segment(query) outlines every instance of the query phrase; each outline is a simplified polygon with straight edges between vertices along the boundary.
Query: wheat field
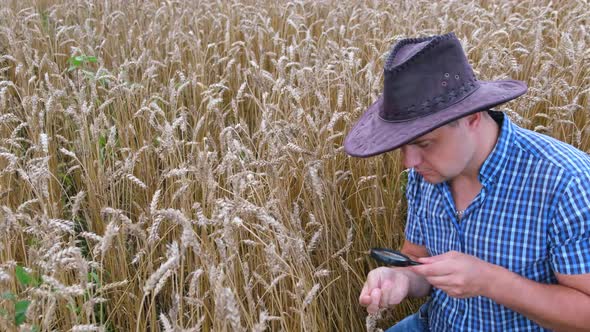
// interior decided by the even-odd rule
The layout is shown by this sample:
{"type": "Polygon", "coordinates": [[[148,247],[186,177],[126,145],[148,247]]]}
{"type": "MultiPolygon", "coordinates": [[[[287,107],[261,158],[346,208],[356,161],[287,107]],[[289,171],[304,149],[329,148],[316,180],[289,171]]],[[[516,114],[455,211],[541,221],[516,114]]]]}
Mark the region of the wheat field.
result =
{"type": "Polygon", "coordinates": [[[421,299],[409,301],[378,316],[367,316],[357,299],[366,274],[377,265],[366,256],[372,246],[398,247],[402,244],[405,213],[403,168],[395,152],[368,159],[350,158],[343,153],[342,140],[356,119],[381,94],[383,62],[393,44],[402,38],[456,32],[479,78],[489,80],[510,77],[526,81],[530,90],[525,96],[499,107],[521,126],[559,138],[583,150],[590,151],[590,69],[590,5],[587,0],[541,1],[311,1],[124,1],[34,1],[0,0],[0,331],[374,331],[385,328],[419,307],[421,299]]]}

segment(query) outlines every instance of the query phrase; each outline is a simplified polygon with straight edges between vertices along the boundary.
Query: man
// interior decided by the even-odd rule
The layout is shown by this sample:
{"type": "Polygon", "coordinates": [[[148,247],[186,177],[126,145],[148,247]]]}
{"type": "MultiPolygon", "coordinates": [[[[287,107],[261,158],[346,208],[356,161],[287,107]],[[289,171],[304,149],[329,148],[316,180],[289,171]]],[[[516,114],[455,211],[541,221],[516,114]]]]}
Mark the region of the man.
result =
{"type": "Polygon", "coordinates": [[[400,303],[404,298],[430,295],[429,301],[415,314],[403,320],[387,331],[590,331],[590,158],[584,153],[560,141],[518,127],[504,114],[489,109],[526,93],[526,84],[516,80],[480,81],[476,79],[456,36],[452,34],[400,41],[393,49],[385,64],[383,95],[364,114],[344,140],[345,151],[352,156],[367,157],[401,148],[405,167],[410,168],[407,188],[408,216],[402,252],[424,264],[405,268],[380,267],[370,272],[360,295],[360,302],[371,313],[400,303]]]}

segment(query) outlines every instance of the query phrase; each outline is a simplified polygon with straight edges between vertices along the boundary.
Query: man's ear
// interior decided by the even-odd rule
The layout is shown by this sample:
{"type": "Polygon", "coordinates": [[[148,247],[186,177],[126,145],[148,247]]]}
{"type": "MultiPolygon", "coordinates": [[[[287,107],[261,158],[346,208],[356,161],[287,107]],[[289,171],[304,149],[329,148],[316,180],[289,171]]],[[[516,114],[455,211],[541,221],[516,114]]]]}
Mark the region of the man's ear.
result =
{"type": "Polygon", "coordinates": [[[482,120],[483,115],[482,112],[478,112],[469,115],[465,117],[466,122],[469,128],[477,128],[480,124],[482,120]]]}

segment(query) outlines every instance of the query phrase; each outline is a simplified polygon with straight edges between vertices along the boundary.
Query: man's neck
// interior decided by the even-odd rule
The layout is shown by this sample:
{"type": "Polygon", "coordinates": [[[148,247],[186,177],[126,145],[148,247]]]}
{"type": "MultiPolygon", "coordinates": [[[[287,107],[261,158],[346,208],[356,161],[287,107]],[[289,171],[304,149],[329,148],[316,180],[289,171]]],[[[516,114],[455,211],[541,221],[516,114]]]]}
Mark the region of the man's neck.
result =
{"type": "Polygon", "coordinates": [[[478,138],[480,149],[477,149],[473,157],[464,170],[464,171],[450,181],[450,184],[457,183],[464,185],[470,185],[474,186],[481,185],[479,181],[479,173],[482,166],[494,149],[500,134],[500,125],[490,117],[486,117],[482,119],[482,129],[478,138]]]}
{"type": "Polygon", "coordinates": [[[481,131],[478,132],[477,141],[477,145],[482,147],[476,150],[473,157],[463,172],[449,181],[450,188],[454,201],[456,211],[465,210],[482,189],[482,185],[479,180],[479,173],[483,164],[492,152],[498,139],[500,132],[500,126],[491,117],[486,117],[482,120],[481,127],[481,131]]]}

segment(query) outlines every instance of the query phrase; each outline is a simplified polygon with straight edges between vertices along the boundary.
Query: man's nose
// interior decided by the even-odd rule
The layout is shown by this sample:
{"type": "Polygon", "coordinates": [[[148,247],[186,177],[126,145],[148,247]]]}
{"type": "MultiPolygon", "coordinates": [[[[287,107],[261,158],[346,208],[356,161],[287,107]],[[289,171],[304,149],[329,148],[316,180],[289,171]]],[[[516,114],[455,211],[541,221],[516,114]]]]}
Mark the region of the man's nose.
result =
{"type": "Polygon", "coordinates": [[[404,167],[407,168],[414,168],[420,164],[421,162],[421,158],[420,153],[410,146],[403,146],[401,149],[404,167]]]}

